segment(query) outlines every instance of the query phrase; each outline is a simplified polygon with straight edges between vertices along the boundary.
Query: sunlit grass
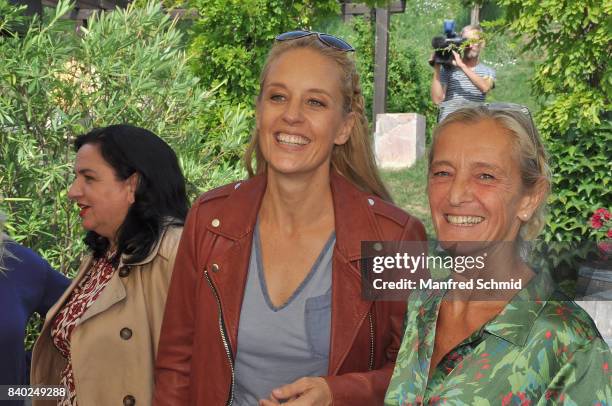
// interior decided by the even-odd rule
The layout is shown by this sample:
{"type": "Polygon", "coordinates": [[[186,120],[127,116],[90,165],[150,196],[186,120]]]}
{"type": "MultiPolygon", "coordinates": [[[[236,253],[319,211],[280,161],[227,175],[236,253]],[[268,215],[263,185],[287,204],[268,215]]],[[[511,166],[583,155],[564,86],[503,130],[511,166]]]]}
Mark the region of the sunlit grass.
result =
{"type": "Polygon", "coordinates": [[[427,161],[425,156],[410,168],[397,171],[382,170],[382,176],[394,200],[395,204],[409,213],[422,221],[426,228],[429,237],[433,237],[433,228],[430,216],[426,190],[427,182],[427,161]]]}

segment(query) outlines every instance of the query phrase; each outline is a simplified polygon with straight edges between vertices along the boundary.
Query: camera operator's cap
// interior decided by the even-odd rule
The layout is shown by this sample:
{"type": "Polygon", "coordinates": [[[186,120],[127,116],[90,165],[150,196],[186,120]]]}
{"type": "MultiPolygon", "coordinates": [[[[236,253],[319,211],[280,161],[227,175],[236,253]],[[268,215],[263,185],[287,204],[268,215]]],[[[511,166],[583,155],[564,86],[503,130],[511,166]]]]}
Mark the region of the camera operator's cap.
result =
{"type": "Polygon", "coordinates": [[[319,32],[300,30],[295,31],[291,31],[283,33],[275,37],[275,41],[284,41],[293,40],[313,35],[316,35],[320,42],[321,42],[329,47],[342,51],[347,52],[354,52],[355,50],[350,44],[338,37],[328,34],[319,32]]]}

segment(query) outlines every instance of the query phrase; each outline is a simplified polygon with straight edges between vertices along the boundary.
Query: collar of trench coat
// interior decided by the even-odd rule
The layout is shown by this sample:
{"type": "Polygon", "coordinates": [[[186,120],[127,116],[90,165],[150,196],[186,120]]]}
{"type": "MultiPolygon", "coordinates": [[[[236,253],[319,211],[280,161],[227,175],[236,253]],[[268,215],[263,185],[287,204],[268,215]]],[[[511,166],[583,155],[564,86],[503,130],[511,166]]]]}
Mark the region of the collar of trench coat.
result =
{"type": "MultiPolygon", "coordinates": [[[[81,324],[96,315],[106,310],[113,305],[126,297],[125,287],[121,282],[119,278],[111,278],[98,298],[98,300],[94,301],[78,321],[77,325],[81,324]]],[[[54,305],[49,310],[46,316],[41,334],[49,329],[51,322],[65,303],[72,292],[85,276],[90,268],[94,260],[92,255],[89,253],[83,259],[76,276],[72,281],[70,285],[54,305]]],[[[161,245],[165,235],[168,231],[170,227],[164,227],[162,233],[146,258],[136,263],[128,263],[126,259],[127,255],[123,254],[120,259],[117,270],[128,267],[140,266],[149,263],[158,255],[168,259],[168,253],[160,251],[161,245]]],[[[164,224],[171,225],[172,221],[165,219],[164,224]]]]}

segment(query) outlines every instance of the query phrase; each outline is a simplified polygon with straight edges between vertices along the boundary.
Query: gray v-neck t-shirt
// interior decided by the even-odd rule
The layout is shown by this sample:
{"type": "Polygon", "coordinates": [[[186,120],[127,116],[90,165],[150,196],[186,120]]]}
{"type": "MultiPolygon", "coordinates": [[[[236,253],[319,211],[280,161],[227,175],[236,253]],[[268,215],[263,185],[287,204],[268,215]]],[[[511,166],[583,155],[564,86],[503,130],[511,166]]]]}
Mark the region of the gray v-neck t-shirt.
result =
{"type": "Polygon", "coordinates": [[[267,399],[273,389],[292,382],[302,377],[327,375],[331,326],[331,301],[332,257],[335,240],[335,232],[331,235],[308,274],[289,299],[279,307],[274,306],[269,297],[263,270],[258,226],[256,226],[253,241],[247,279],[241,311],[238,333],[238,349],[235,361],[235,406],[250,406],[258,404],[259,399],[267,399]]]}

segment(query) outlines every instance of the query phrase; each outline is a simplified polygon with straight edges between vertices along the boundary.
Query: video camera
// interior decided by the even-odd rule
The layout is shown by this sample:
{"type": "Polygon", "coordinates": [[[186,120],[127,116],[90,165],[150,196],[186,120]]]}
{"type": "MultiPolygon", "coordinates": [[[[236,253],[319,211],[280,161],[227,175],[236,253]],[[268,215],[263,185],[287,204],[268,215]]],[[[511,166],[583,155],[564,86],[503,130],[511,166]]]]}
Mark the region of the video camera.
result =
{"type": "Polygon", "coordinates": [[[432,67],[436,64],[451,65],[454,58],[452,52],[453,50],[460,51],[460,46],[467,41],[454,31],[455,27],[455,23],[454,20],[444,20],[443,28],[445,36],[435,36],[432,40],[432,46],[435,50],[433,59],[428,62],[432,67]]]}

